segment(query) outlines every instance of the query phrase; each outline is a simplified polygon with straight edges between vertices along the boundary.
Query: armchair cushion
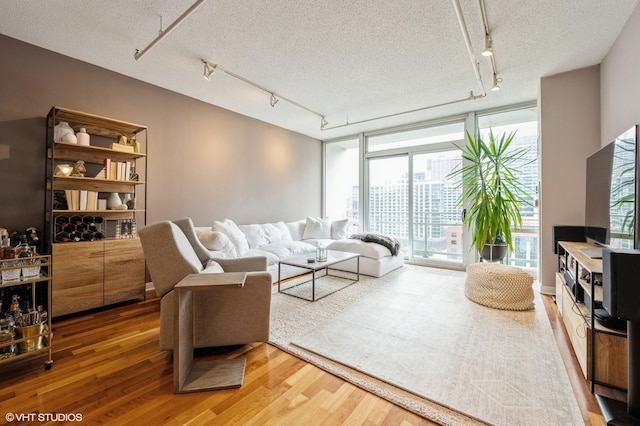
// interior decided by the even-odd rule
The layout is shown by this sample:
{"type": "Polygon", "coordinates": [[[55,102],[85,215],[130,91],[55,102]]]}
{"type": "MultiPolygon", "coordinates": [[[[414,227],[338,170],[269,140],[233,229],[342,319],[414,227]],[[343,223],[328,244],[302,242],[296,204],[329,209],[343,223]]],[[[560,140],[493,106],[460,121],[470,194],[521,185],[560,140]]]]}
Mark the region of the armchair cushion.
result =
{"type": "Polygon", "coordinates": [[[203,270],[203,265],[188,239],[175,223],[165,221],[144,227],[138,231],[147,263],[157,296],[161,297],[173,289],[174,285],[188,274],[199,273],[203,270]]]}
{"type": "Polygon", "coordinates": [[[211,259],[211,253],[207,249],[199,240],[193,225],[193,221],[188,216],[183,219],[174,220],[173,223],[175,223],[189,241],[201,264],[204,265],[211,259]]]}

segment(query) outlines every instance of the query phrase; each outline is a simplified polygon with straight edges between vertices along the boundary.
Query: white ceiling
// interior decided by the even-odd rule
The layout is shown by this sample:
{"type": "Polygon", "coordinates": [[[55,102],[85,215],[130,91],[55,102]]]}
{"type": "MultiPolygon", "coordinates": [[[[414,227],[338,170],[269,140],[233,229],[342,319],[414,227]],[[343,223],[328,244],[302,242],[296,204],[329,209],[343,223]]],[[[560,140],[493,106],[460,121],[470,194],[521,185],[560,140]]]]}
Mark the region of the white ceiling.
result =
{"type": "Polygon", "coordinates": [[[138,60],[134,60],[134,51],[144,49],[162,30],[166,29],[197,0],[14,0],[0,5],[0,33],[221,107],[317,138],[325,139],[467,112],[536,100],[540,77],[600,63],[640,0],[484,0],[502,89],[492,93],[491,61],[479,55],[484,46],[484,33],[478,0],[460,0],[487,97],[400,115],[395,114],[458,100],[481,93],[451,0],[207,0],[138,60]],[[202,78],[203,58],[323,115],[329,121],[328,130],[320,131],[320,117],[282,100],[272,109],[269,95],[218,70],[209,83],[202,78]],[[372,118],[390,115],[394,117],[367,121],[372,118]],[[343,126],[360,120],[365,123],[343,126]]]}

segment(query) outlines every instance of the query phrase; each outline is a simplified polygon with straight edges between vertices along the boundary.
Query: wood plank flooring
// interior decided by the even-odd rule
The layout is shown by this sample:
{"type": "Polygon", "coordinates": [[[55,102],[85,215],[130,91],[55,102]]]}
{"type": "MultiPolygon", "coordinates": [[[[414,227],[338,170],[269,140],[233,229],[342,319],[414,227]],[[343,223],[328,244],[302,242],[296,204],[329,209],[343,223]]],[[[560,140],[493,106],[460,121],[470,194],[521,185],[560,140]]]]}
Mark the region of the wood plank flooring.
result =
{"type": "MultiPolygon", "coordinates": [[[[159,319],[159,300],[153,299],[146,301],[54,321],[53,368],[49,371],[44,370],[45,355],[0,365],[0,419],[8,413],[42,415],[49,413],[82,415],[83,424],[114,424],[123,425],[168,424],[209,425],[215,424],[264,425],[290,425],[311,424],[334,425],[348,424],[365,425],[429,425],[434,424],[267,344],[248,345],[227,354],[199,354],[205,357],[226,359],[241,356],[248,358],[243,388],[178,395],[173,394],[172,361],[158,347],[159,319]]],[[[545,306],[569,371],[586,424],[599,426],[603,424],[595,399],[590,393],[569,348],[566,334],[550,297],[544,296],[545,306]]],[[[36,422],[29,424],[62,424],[58,422],[36,422]]]]}

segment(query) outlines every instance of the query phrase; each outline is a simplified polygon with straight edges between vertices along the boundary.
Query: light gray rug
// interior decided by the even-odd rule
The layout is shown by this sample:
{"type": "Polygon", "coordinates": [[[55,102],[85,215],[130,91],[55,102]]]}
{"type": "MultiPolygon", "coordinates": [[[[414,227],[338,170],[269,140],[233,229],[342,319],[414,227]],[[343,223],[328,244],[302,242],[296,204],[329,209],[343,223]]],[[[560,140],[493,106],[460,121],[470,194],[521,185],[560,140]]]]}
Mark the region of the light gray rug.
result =
{"type": "MultiPolygon", "coordinates": [[[[584,424],[559,353],[542,303],[536,291],[536,310],[522,312],[502,311],[475,304],[464,297],[464,273],[409,265],[377,279],[364,276],[360,282],[313,303],[276,293],[273,297],[271,343],[378,395],[441,424],[476,424],[484,422],[499,425],[573,425],[584,424]]],[[[318,292],[343,283],[331,278],[324,278],[316,283],[318,292]]]]}

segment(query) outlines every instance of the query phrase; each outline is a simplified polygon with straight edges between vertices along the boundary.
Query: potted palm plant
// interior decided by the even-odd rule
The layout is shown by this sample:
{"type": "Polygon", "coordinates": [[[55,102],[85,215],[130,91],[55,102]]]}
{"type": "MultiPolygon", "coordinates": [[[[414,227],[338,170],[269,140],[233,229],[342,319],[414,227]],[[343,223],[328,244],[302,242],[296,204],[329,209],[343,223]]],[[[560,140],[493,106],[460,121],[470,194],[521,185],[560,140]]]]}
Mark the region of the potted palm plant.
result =
{"type": "Polygon", "coordinates": [[[480,252],[481,258],[491,261],[498,261],[503,259],[509,249],[513,251],[512,229],[520,228],[522,224],[520,205],[522,203],[531,205],[529,194],[521,187],[516,177],[515,168],[531,162],[522,163],[523,157],[529,152],[527,148],[509,149],[516,132],[496,136],[490,129],[487,142],[479,131],[475,139],[467,132],[468,145],[459,148],[466,163],[450,173],[448,177],[461,177],[457,187],[463,189],[458,201],[458,205],[466,206],[466,213],[462,222],[471,229],[472,246],[480,252]]]}

